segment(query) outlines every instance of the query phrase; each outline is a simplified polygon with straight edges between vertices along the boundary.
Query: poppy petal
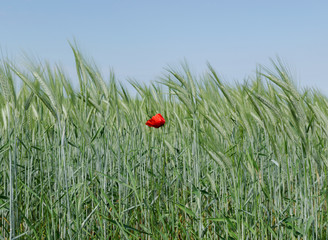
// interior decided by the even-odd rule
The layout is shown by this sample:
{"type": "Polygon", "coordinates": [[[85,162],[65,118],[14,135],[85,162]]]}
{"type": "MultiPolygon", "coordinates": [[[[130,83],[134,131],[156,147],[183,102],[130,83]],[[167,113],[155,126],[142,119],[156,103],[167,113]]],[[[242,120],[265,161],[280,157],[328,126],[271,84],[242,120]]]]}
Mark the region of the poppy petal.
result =
{"type": "Polygon", "coordinates": [[[157,114],[147,121],[146,124],[147,126],[152,127],[158,128],[164,125],[165,124],[165,120],[161,114],[159,113],[157,114]]]}

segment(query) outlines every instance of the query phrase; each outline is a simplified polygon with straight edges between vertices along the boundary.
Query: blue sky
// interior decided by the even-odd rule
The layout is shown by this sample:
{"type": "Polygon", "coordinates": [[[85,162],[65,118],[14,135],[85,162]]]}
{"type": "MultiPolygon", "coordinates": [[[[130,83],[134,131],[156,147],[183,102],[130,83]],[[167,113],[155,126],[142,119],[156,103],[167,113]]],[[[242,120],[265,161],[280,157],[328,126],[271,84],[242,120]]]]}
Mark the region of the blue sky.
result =
{"type": "Polygon", "coordinates": [[[254,74],[257,64],[270,65],[269,59],[278,56],[287,63],[299,86],[313,86],[328,94],[328,1],[279,1],[259,1],[255,0],[243,1],[196,0],[136,1],[119,0],[113,1],[61,1],[17,0],[15,1],[1,1],[0,14],[0,49],[7,55],[16,61],[21,61],[22,51],[37,57],[61,64],[72,75],[74,71],[74,60],[68,42],[76,40],[80,48],[85,55],[94,59],[106,75],[111,67],[122,82],[128,78],[147,83],[160,77],[168,66],[178,67],[185,58],[194,72],[200,74],[206,70],[207,60],[227,82],[241,81],[248,76],[254,74]]]}

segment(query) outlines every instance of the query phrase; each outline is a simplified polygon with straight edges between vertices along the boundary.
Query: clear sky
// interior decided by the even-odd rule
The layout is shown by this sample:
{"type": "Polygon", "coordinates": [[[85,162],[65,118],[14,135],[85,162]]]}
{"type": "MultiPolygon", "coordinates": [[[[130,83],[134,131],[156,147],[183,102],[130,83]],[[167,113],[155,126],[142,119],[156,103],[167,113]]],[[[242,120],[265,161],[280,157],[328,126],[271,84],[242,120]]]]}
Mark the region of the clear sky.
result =
{"type": "Polygon", "coordinates": [[[21,57],[23,51],[37,57],[61,64],[70,74],[74,72],[74,60],[68,42],[76,40],[80,48],[85,55],[93,58],[106,75],[111,67],[121,81],[130,78],[147,83],[152,80],[157,80],[164,73],[167,66],[177,67],[185,58],[193,71],[199,74],[206,70],[206,64],[208,60],[225,81],[241,80],[254,73],[257,64],[270,65],[269,59],[278,56],[287,63],[300,86],[315,86],[328,96],[328,1],[260,0],[237,1],[229,0],[180,0],[152,1],[139,0],[77,1],[62,1],[20,0],[10,1],[0,0],[0,49],[17,62],[21,57]]]}

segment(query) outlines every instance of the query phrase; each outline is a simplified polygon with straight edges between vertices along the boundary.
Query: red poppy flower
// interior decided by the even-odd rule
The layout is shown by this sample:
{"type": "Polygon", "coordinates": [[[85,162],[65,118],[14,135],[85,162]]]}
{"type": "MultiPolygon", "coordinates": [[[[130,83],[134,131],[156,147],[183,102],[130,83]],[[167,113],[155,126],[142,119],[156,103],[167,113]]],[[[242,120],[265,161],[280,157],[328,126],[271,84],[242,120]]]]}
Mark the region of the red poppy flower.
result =
{"type": "Polygon", "coordinates": [[[157,114],[147,121],[146,124],[147,126],[152,127],[158,128],[164,125],[165,124],[165,120],[161,114],[159,113],[157,114]]]}

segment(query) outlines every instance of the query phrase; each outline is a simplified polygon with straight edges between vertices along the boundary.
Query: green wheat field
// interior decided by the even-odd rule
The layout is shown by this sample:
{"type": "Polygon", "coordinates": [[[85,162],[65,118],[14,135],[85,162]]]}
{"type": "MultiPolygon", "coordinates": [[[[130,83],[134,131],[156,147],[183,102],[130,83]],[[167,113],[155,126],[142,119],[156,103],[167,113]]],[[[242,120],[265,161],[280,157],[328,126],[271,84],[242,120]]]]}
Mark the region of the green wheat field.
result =
{"type": "Polygon", "coordinates": [[[278,58],[268,67],[258,66],[255,74],[243,83],[227,84],[221,79],[217,70],[208,65],[207,72],[196,76],[185,63],[175,69],[169,67],[159,80],[147,85],[130,80],[127,87],[121,84],[112,72],[109,76],[104,76],[92,61],[87,61],[78,48],[72,45],[72,51],[75,57],[79,86],[74,88],[72,81],[61,67],[51,65],[46,62],[35,61],[22,66],[3,58],[0,68],[0,239],[281,239],[328,239],[327,188],[328,152],[328,98],[318,91],[310,89],[299,90],[286,66],[278,58]],[[145,125],[146,120],[160,112],[167,122],[161,128],[151,128],[145,125]]]}

